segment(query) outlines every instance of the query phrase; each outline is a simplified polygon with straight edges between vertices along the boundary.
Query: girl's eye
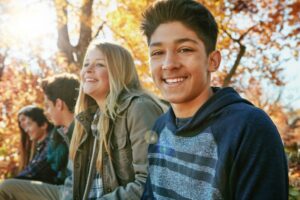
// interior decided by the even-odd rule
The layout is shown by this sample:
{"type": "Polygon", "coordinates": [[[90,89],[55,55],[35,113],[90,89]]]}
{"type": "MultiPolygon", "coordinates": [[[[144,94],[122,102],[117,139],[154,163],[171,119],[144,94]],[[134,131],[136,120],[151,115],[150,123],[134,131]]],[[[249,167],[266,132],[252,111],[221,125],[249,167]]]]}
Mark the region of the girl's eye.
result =
{"type": "Polygon", "coordinates": [[[99,67],[104,67],[105,65],[101,63],[96,63],[96,65],[94,66],[99,67]]]}
{"type": "Polygon", "coordinates": [[[82,66],[87,67],[89,66],[89,63],[83,63],[85,64],[82,66]]]}

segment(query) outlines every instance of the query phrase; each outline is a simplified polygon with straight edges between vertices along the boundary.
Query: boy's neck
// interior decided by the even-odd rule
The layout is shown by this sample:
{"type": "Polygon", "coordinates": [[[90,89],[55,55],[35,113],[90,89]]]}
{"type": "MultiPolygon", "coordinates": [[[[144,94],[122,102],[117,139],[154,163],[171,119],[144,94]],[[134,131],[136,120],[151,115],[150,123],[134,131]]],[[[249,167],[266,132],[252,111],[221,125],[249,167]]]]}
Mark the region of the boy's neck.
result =
{"type": "Polygon", "coordinates": [[[188,118],[194,116],[194,115],[200,108],[213,94],[211,87],[208,87],[207,89],[202,92],[199,96],[188,102],[181,103],[175,104],[176,103],[171,103],[174,113],[177,118],[188,118]]]}
{"type": "Polygon", "coordinates": [[[70,126],[74,119],[74,114],[70,112],[65,112],[63,115],[63,121],[62,125],[64,128],[64,130],[68,130],[69,126],[70,126]]]}

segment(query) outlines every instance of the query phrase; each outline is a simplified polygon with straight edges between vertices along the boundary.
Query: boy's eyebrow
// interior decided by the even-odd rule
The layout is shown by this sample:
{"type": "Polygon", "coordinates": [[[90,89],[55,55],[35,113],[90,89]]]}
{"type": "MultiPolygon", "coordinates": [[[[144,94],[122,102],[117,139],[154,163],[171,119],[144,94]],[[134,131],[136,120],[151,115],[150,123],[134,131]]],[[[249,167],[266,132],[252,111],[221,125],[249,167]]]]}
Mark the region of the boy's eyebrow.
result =
{"type": "MultiPolygon", "coordinates": [[[[195,40],[190,38],[180,38],[178,39],[177,39],[173,42],[176,44],[178,44],[186,42],[191,42],[196,44],[199,43],[195,40]]],[[[150,43],[149,47],[158,46],[162,46],[163,42],[152,42],[154,43],[150,43]]]]}
{"type": "Polygon", "coordinates": [[[199,43],[195,40],[190,38],[183,38],[175,40],[175,43],[178,44],[186,42],[191,42],[196,44],[199,43]]]}

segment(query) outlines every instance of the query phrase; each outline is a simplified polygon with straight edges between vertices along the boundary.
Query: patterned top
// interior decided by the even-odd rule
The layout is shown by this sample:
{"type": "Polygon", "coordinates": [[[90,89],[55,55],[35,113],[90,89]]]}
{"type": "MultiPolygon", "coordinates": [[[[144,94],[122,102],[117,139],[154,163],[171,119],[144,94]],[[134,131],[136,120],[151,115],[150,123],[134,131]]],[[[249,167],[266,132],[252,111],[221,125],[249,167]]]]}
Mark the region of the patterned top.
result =
{"type": "Polygon", "coordinates": [[[37,144],[35,154],[33,158],[23,171],[18,174],[15,178],[20,179],[24,179],[35,180],[50,183],[55,183],[56,175],[56,171],[52,170],[50,165],[47,161],[47,149],[49,144],[50,136],[52,134],[48,134],[47,138],[45,139],[41,142],[37,144]]]}
{"type": "MultiPolygon", "coordinates": [[[[89,192],[88,197],[89,200],[95,200],[103,196],[103,192],[104,190],[103,186],[103,182],[102,178],[99,173],[96,173],[92,183],[92,185],[89,192]]],[[[91,125],[92,134],[93,134],[95,140],[97,140],[93,142],[97,142],[99,139],[99,131],[97,128],[100,116],[100,110],[98,109],[94,116],[94,118],[91,125]]],[[[95,160],[90,163],[92,166],[94,163],[98,152],[96,151],[99,149],[93,149],[94,154],[93,156],[93,160],[95,160]]],[[[96,148],[95,144],[94,147],[95,148],[96,148]]]]}
{"type": "Polygon", "coordinates": [[[98,199],[103,196],[103,182],[101,177],[99,173],[97,173],[93,181],[92,186],[90,190],[88,199],[90,200],[94,200],[98,199]]]}
{"type": "Polygon", "coordinates": [[[201,200],[238,199],[288,199],[288,170],[286,157],[281,139],[276,127],[267,115],[261,110],[242,98],[231,88],[213,88],[214,94],[191,118],[183,119],[177,119],[172,108],[158,119],[154,126],[153,131],[158,139],[156,143],[151,143],[148,150],[149,172],[142,200],[158,200],[173,199],[188,200],[197,199],[201,200]]]}

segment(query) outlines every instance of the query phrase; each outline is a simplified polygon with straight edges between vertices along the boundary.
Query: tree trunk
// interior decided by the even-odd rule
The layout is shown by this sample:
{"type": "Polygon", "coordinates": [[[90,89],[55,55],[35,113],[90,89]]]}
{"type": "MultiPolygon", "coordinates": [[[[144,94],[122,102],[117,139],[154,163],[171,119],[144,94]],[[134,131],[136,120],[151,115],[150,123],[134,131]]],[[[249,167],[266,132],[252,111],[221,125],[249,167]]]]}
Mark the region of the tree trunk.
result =
{"type": "Polygon", "coordinates": [[[91,40],[92,36],[92,10],[93,0],[84,0],[79,15],[80,21],[80,25],[79,40],[76,46],[73,46],[70,41],[69,33],[68,28],[68,12],[67,10],[68,4],[67,0],[55,0],[55,4],[57,19],[57,24],[58,38],[57,45],[59,49],[67,59],[68,64],[74,64],[78,67],[81,67],[85,52],[91,40]]]}

